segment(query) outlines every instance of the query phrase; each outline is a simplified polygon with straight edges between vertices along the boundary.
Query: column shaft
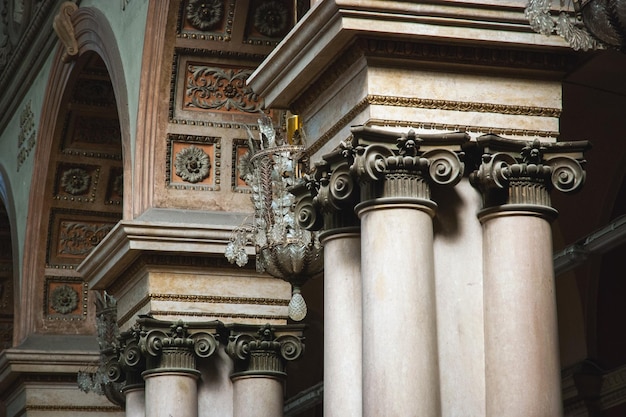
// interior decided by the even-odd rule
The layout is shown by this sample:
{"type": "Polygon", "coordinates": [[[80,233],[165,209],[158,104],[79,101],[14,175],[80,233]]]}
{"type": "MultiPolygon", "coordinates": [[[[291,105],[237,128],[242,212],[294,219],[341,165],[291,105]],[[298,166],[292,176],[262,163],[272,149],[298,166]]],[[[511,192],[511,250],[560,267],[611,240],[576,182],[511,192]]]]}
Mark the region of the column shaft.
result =
{"type": "Polygon", "coordinates": [[[145,412],[146,416],[155,417],[170,417],[175,416],[194,417],[198,416],[197,382],[198,377],[196,374],[187,372],[177,372],[170,370],[164,371],[148,371],[144,373],[145,385],[145,412]]]}
{"type": "Polygon", "coordinates": [[[439,416],[440,410],[435,319],[433,263],[433,233],[431,215],[420,205],[397,204],[384,206],[371,206],[360,212],[362,232],[363,332],[363,415],[372,417],[439,416]]]}
{"type": "Polygon", "coordinates": [[[323,242],[325,247],[324,256],[325,269],[324,276],[324,417],[362,417],[362,360],[361,259],[360,234],[356,233],[347,234],[339,233],[327,237],[323,242]]]}
{"type": "Polygon", "coordinates": [[[484,245],[484,304],[486,380],[486,408],[488,417],[549,417],[562,415],[556,305],[552,256],[551,228],[547,221],[531,212],[514,215],[505,211],[483,219],[484,245]]]}
{"type": "Polygon", "coordinates": [[[258,375],[247,375],[233,378],[233,390],[234,400],[233,417],[279,417],[283,416],[284,399],[283,396],[284,384],[281,378],[273,378],[268,376],[258,375]]]}
{"type": "Polygon", "coordinates": [[[126,399],[125,406],[125,413],[126,417],[146,417],[145,408],[146,407],[145,400],[145,391],[144,387],[138,387],[132,389],[124,390],[124,394],[126,399]]]}

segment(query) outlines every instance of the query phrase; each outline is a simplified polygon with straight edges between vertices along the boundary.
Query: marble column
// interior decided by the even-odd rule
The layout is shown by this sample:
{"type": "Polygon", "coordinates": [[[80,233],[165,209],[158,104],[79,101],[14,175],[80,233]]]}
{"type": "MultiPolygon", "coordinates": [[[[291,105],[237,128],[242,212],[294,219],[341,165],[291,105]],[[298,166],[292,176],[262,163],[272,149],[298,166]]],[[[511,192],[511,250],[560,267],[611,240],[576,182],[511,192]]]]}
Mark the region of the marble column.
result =
{"type": "Polygon", "coordinates": [[[271,326],[239,325],[235,324],[228,326],[230,334],[227,352],[233,359],[235,363],[235,370],[231,377],[233,384],[233,417],[279,417],[283,415],[284,399],[284,384],[286,376],[286,363],[300,357],[304,349],[302,334],[304,326],[300,325],[281,325],[271,326]]]}
{"type": "Polygon", "coordinates": [[[363,416],[439,416],[441,407],[440,402],[434,284],[433,235],[432,219],[437,205],[430,199],[430,185],[455,185],[462,177],[463,165],[459,158],[460,146],[468,139],[465,134],[418,136],[411,131],[404,135],[382,132],[366,127],[353,129],[355,154],[352,169],[359,181],[361,189],[360,203],[354,208],[361,221],[361,256],[363,305],[363,416]]]}
{"type": "Polygon", "coordinates": [[[558,336],[550,222],[556,217],[557,211],[551,207],[549,192],[554,188],[564,192],[576,191],[583,184],[584,172],[580,163],[587,142],[549,143],[512,141],[492,135],[480,137],[477,144],[483,154],[481,166],[472,175],[472,181],[483,193],[484,207],[478,214],[483,227],[484,309],[486,380],[486,413],[487,417],[562,416],[558,336]]]}
{"type": "Polygon", "coordinates": [[[350,172],[349,160],[345,158],[344,152],[347,148],[341,148],[336,151],[323,156],[323,161],[316,163],[315,177],[293,191],[297,198],[296,213],[300,226],[313,230],[324,229],[319,239],[324,246],[324,347],[324,417],[362,417],[362,311],[360,222],[354,211],[354,205],[358,203],[359,187],[350,172]]]}

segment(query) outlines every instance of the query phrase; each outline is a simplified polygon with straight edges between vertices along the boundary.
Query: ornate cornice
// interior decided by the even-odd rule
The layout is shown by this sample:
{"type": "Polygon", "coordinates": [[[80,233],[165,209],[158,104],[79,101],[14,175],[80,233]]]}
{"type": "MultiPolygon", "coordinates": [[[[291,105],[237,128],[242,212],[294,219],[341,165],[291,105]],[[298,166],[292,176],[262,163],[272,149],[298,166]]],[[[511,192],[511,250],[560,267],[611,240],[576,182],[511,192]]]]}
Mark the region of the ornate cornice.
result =
{"type": "Polygon", "coordinates": [[[233,378],[249,375],[264,375],[282,378],[286,376],[286,363],[297,359],[304,353],[304,346],[302,334],[305,326],[299,325],[272,326],[267,324],[262,326],[232,325],[227,327],[230,332],[229,341],[226,348],[227,352],[235,362],[235,368],[233,378]]]}

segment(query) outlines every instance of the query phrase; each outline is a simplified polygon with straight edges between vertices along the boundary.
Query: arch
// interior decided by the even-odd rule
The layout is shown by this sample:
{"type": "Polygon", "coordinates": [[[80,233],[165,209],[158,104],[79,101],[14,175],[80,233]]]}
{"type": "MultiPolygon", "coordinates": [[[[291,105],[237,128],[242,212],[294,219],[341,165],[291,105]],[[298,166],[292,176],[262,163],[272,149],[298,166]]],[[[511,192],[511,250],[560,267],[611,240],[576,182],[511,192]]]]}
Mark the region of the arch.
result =
{"type": "MultiPolygon", "coordinates": [[[[29,198],[29,210],[26,231],[24,261],[22,275],[22,292],[20,300],[23,306],[37,306],[42,303],[36,298],[40,296],[38,280],[44,275],[46,251],[46,234],[48,226],[46,195],[46,182],[40,179],[47,177],[56,136],[61,127],[59,118],[68,94],[68,88],[76,75],[81,56],[91,52],[97,54],[105,64],[114,91],[120,128],[124,178],[123,182],[124,196],[131,195],[131,185],[130,130],[126,81],[121,58],[113,31],[106,18],[100,11],[89,7],[77,9],[71,16],[79,51],[75,60],[68,62],[63,61],[64,49],[60,43],[56,48],[45,93],[37,136],[34,166],[29,198]]],[[[37,307],[25,309],[16,324],[15,341],[19,343],[36,330],[37,307]]],[[[126,218],[131,211],[124,203],[121,215],[126,218]]],[[[123,198],[123,202],[130,202],[131,198],[123,198]]]]}
{"type": "MultiPolygon", "coordinates": [[[[8,175],[3,166],[0,165],[0,203],[6,211],[10,228],[10,234],[12,261],[12,300],[18,300],[20,296],[21,290],[19,283],[19,250],[18,243],[16,214],[15,207],[13,203],[12,193],[8,175]]],[[[13,302],[13,318],[14,324],[18,319],[20,311],[17,303],[13,302]]],[[[13,336],[11,341],[15,342],[15,336],[13,336]]]]}

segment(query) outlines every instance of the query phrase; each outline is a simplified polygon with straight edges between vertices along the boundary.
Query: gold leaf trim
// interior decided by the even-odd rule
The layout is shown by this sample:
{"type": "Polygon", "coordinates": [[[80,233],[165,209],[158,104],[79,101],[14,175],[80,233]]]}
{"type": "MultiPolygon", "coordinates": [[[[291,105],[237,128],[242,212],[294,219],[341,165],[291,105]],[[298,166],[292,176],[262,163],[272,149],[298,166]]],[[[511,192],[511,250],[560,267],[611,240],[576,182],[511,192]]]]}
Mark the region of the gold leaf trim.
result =
{"type": "Polygon", "coordinates": [[[401,97],[377,95],[368,95],[367,100],[370,105],[380,105],[417,108],[470,112],[493,113],[516,115],[547,117],[559,117],[561,114],[561,110],[557,108],[512,105],[489,103],[459,101],[405,97],[401,97]]]}

